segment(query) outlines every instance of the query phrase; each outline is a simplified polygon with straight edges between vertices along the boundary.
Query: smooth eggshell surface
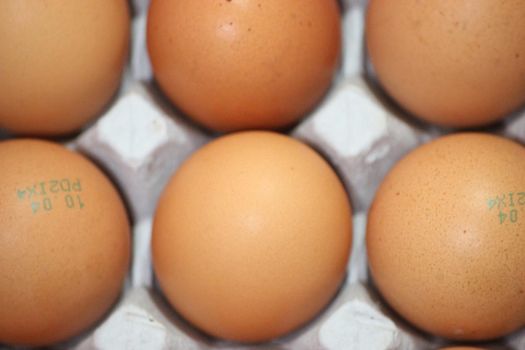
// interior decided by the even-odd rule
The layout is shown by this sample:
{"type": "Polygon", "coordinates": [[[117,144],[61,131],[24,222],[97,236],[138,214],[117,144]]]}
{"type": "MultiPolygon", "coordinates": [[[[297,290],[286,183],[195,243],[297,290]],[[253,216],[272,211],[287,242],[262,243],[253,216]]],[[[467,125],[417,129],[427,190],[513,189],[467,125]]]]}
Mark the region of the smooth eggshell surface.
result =
{"type": "Polygon", "coordinates": [[[264,0],[223,0],[219,1],[199,0],[153,0],[149,11],[147,36],[149,53],[157,82],[173,103],[201,124],[214,130],[227,131],[245,129],[282,127],[297,121],[319,101],[330,84],[338,63],[341,45],[341,22],[337,0],[264,0]]]}
{"type": "Polygon", "coordinates": [[[1,0],[0,8],[0,127],[19,134],[54,135],[74,132],[99,114],[112,97],[120,83],[121,75],[127,58],[130,24],[127,0],[117,0],[62,1],[58,0],[35,1],[29,0],[1,0]]]}
{"type": "Polygon", "coordinates": [[[523,326],[525,319],[525,148],[509,140],[488,134],[466,133],[444,137],[418,148],[399,162],[388,175],[380,187],[369,213],[367,233],[367,252],[373,280],[388,303],[411,323],[435,335],[458,340],[483,340],[503,336],[523,326]]]}
{"type": "Polygon", "coordinates": [[[126,212],[117,192],[101,171],[83,157],[66,149],[60,145],[42,141],[20,139],[0,143],[0,256],[0,343],[30,345],[34,346],[47,345],[73,337],[91,326],[106,313],[119,295],[127,270],[130,257],[130,233],[126,212]]]}
{"type": "Polygon", "coordinates": [[[388,93],[404,108],[425,120],[440,125],[458,127],[478,126],[497,121],[525,103],[525,11],[522,0],[501,1],[483,0],[370,0],[366,28],[366,40],[369,54],[379,80],[388,93]]]}
{"type": "Polygon", "coordinates": [[[171,180],[160,201],[154,223],[152,246],[155,271],[162,289],[170,302],[183,317],[208,334],[221,338],[246,342],[266,341],[286,334],[311,320],[334,296],[344,277],[352,239],[352,214],[347,194],[335,173],[317,153],[307,146],[289,137],[268,132],[245,132],[219,138],[196,152],[178,171],[171,180]]]}

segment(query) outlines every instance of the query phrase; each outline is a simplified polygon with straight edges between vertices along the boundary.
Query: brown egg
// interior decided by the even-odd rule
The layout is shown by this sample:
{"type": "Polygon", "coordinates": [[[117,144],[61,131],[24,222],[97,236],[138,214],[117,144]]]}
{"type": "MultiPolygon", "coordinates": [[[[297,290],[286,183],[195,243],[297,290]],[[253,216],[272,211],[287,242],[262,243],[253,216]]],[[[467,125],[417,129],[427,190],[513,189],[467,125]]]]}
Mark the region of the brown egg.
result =
{"type": "Polygon", "coordinates": [[[0,254],[0,343],[42,346],[65,340],[89,328],[106,313],[119,295],[128,267],[130,245],[129,226],[125,210],[116,190],[100,170],[83,157],[54,143],[25,139],[0,142],[0,254]]]}
{"type": "Polygon", "coordinates": [[[183,317],[206,333],[221,338],[247,342],[260,342],[281,336],[308,322],[332,299],[344,277],[352,239],[351,212],[348,198],[340,181],[328,164],[311,148],[289,137],[269,132],[244,132],[220,138],[205,146],[186,161],[170,181],[159,203],[154,222],[152,244],[154,268],[162,289],[170,302],[183,317]]]}
{"type": "Polygon", "coordinates": [[[30,0],[1,0],[0,8],[0,127],[15,133],[42,135],[57,135],[76,131],[102,111],[120,84],[121,74],[127,57],[129,34],[129,17],[127,0],[117,0],[62,1],[58,0],[34,1],[30,0]]]}
{"type": "Polygon", "coordinates": [[[427,121],[444,126],[461,127],[479,126],[497,121],[525,103],[525,11],[525,5],[520,1],[464,0],[370,0],[366,28],[366,39],[369,55],[380,82],[389,94],[405,109],[427,121]]]}
{"type": "Polygon", "coordinates": [[[337,0],[268,0],[264,1],[226,0],[215,1],[203,0],[153,0],[149,11],[147,35],[149,53],[157,82],[172,102],[198,122],[214,130],[227,131],[254,128],[276,128],[288,125],[298,120],[319,101],[329,86],[338,63],[341,43],[341,22],[337,0]]]}
{"type": "Polygon", "coordinates": [[[435,335],[458,340],[483,340],[503,336],[523,326],[525,321],[525,149],[520,145],[504,138],[486,134],[466,133],[444,137],[418,148],[399,162],[388,175],[380,187],[369,213],[367,236],[367,247],[370,269],[376,285],[388,303],[404,317],[418,327],[435,335]]]}

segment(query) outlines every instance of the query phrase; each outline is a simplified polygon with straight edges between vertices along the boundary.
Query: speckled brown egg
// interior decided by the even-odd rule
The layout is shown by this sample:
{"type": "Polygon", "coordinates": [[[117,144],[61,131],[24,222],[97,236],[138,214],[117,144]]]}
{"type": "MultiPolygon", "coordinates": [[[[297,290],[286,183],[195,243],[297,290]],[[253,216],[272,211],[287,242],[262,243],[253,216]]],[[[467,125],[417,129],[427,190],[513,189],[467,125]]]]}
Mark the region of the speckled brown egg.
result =
{"type": "Polygon", "coordinates": [[[164,92],[174,104],[202,125],[215,130],[226,131],[245,129],[282,127],[297,121],[319,101],[329,86],[338,64],[341,44],[341,25],[339,8],[336,0],[219,0],[153,0],[149,11],[147,37],[149,52],[156,80],[164,92]]]}
{"type": "Polygon", "coordinates": [[[344,277],[352,239],[352,216],[348,197],[339,179],[331,168],[315,151],[298,141],[283,135],[267,132],[243,132],[219,138],[196,152],[182,166],[170,181],[159,203],[154,222],[152,244],[154,268],[162,290],[171,304],[188,321],[203,331],[215,337],[246,342],[261,342],[281,336],[305,324],[326,306],[339,288],[344,277]]]}
{"type": "Polygon", "coordinates": [[[461,133],[438,139],[415,150],[399,162],[387,176],[378,191],[369,213],[367,236],[367,251],[373,280],[386,301],[400,314],[416,326],[432,334],[457,340],[483,340],[503,336],[523,326],[525,321],[525,148],[514,142],[494,135],[475,133],[461,133]]]}
{"type": "Polygon", "coordinates": [[[418,117],[435,124],[454,127],[468,127],[484,125],[498,121],[525,103],[525,11],[522,0],[501,1],[483,0],[372,0],[369,5],[366,27],[366,39],[369,55],[381,84],[392,97],[404,108],[418,117]]]}
{"type": "Polygon", "coordinates": [[[68,339],[84,331],[102,318],[119,296],[127,270],[130,254],[129,226],[124,206],[117,192],[101,171],[85,158],[55,143],[26,139],[0,142],[0,272],[0,343],[39,346],[47,345],[68,339]]]}
{"type": "Polygon", "coordinates": [[[46,135],[55,135],[74,132],[99,114],[110,100],[120,83],[121,74],[127,58],[130,24],[127,0],[62,1],[58,0],[35,1],[31,0],[1,0],[0,5],[0,127],[19,134],[46,135]]]}

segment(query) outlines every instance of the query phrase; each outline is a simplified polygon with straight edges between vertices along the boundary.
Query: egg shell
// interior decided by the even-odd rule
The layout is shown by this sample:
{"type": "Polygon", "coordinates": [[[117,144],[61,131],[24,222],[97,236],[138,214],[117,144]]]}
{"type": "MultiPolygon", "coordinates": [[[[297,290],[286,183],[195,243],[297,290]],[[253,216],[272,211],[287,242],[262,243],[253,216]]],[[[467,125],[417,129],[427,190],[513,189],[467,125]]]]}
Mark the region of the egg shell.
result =
{"type": "Polygon", "coordinates": [[[48,345],[71,338],[90,327],[108,311],[120,293],[130,259],[130,233],[126,212],[116,190],[100,170],[82,156],[50,142],[25,139],[0,142],[0,168],[2,172],[0,179],[0,343],[36,346],[48,345]]]}
{"type": "Polygon", "coordinates": [[[483,340],[503,336],[523,326],[525,322],[525,206],[525,148],[509,140],[488,134],[462,133],[440,138],[413,151],[396,165],[381,185],[370,210],[367,231],[367,252],[373,280],[385,299],[399,314],[418,327],[435,335],[458,340],[483,340]]]}
{"type": "Polygon", "coordinates": [[[311,148],[287,136],[266,132],[245,132],[222,137],[203,147],[184,163],[171,180],[161,198],[155,217],[152,242],[154,268],[164,294],[177,311],[192,324],[214,337],[247,342],[262,342],[281,336],[303,325],[314,317],[334,296],[344,277],[352,239],[352,220],[350,204],[341,182],[327,163],[311,148]]]}
{"type": "Polygon", "coordinates": [[[152,0],[148,16],[147,41],[150,58],[156,80],[164,92],[175,105],[201,124],[214,130],[227,131],[246,129],[283,127],[298,120],[319,101],[329,86],[338,64],[341,47],[341,23],[338,5],[335,0],[313,0],[306,2],[298,0],[268,0],[264,1],[228,0],[215,1],[201,0],[152,0]]]}
{"type": "Polygon", "coordinates": [[[0,7],[0,127],[19,134],[46,135],[56,135],[74,132],[99,114],[112,97],[120,83],[121,74],[127,59],[130,20],[127,0],[64,1],[58,0],[35,1],[29,0],[2,0],[0,7]]]}
{"type": "Polygon", "coordinates": [[[501,119],[525,103],[525,14],[525,7],[521,0],[505,1],[477,0],[372,0],[369,5],[366,26],[366,41],[369,55],[380,83],[391,96],[404,108],[415,115],[429,122],[444,126],[459,127],[468,127],[485,125],[501,119]]]}

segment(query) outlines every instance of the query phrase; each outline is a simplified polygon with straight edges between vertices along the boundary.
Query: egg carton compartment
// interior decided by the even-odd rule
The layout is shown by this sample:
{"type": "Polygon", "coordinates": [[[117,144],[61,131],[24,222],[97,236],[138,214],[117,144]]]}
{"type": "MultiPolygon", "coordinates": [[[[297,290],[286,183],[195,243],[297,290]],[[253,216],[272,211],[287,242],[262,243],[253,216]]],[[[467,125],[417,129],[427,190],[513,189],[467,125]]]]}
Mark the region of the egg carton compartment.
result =
{"type": "MultiPolygon", "coordinates": [[[[129,209],[133,224],[132,235],[133,243],[132,266],[121,298],[103,321],[82,336],[56,348],[83,350],[91,349],[106,350],[228,349],[381,350],[432,350],[449,343],[444,340],[422,334],[395,315],[380,298],[368,276],[365,241],[367,210],[382,179],[393,165],[409,151],[449,131],[418,122],[407,116],[378,89],[367,64],[363,41],[366,0],[347,0],[342,2],[344,37],[341,67],[332,87],[318,107],[287,133],[291,136],[301,140],[318,150],[334,167],[348,190],[353,206],[353,244],[345,282],[330,304],[309,324],[292,334],[267,344],[245,345],[211,339],[188,324],[166,302],[155,281],[151,263],[150,242],[153,216],[157,201],[169,178],[190,154],[217,136],[201,129],[182,116],[164,99],[155,86],[147,54],[145,30],[149,0],[135,0],[130,63],[124,77],[120,93],[103,115],[74,139],[65,141],[69,146],[85,154],[106,170],[120,189],[129,209]]],[[[525,142],[525,114],[522,110],[488,131],[525,142]]],[[[482,346],[494,350],[525,350],[525,330],[482,346]]],[[[0,132],[0,140],[10,137],[0,132]]]]}

